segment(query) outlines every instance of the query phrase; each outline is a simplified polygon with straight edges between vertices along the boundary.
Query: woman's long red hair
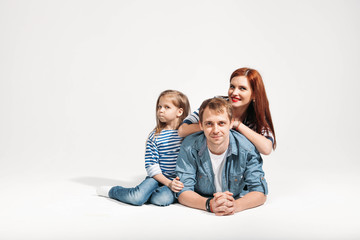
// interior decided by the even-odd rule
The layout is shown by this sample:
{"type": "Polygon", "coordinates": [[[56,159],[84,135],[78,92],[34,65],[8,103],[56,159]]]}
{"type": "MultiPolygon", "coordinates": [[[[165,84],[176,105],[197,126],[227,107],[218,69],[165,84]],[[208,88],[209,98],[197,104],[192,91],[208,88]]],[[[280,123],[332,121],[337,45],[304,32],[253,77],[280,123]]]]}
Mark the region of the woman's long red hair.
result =
{"type": "Polygon", "coordinates": [[[275,133],[270,112],[268,99],[266,93],[262,78],[258,71],[253,69],[247,68],[241,68],[234,71],[231,76],[230,80],[235,77],[240,76],[245,76],[248,80],[252,90],[252,96],[255,101],[252,101],[247,110],[247,120],[255,124],[255,128],[257,133],[261,134],[263,131],[267,132],[271,131],[274,139],[273,146],[274,150],[276,147],[276,140],[275,133]]]}

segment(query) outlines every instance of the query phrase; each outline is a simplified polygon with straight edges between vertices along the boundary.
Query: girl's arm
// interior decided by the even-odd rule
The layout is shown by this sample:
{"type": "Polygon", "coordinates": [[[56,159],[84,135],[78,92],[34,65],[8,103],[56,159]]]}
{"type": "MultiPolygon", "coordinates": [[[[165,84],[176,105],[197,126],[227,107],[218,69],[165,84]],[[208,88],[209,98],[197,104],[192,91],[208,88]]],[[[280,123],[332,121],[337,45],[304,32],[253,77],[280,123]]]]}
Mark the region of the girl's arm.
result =
{"type": "Polygon", "coordinates": [[[156,180],[169,188],[174,192],[180,192],[183,187],[183,183],[179,181],[179,177],[177,177],[173,180],[172,181],[167,178],[161,173],[154,176],[152,177],[156,180]]]}
{"type": "Polygon", "coordinates": [[[240,122],[236,128],[235,123],[234,124],[235,129],[242,134],[251,141],[260,153],[264,155],[268,155],[272,152],[273,144],[271,140],[262,135],[257,133],[244,124],[240,122]]]}
{"type": "Polygon", "coordinates": [[[154,179],[166,186],[169,186],[171,182],[172,181],[167,178],[161,173],[162,174],[158,174],[152,177],[154,178],[154,179]]]}
{"type": "Polygon", "coordinates": [[[185,123],[184,123],[179,127],[178,131],[178,135],[181,137],[185,137],[193,133],[201,131],[200,127],[198,123],[189,124],[185,123]]]}
{"type": "Polygon", "coordinates": [[[159,164],[159,160],[160,154],[157,145],[154,141],[154,131],[152,131],[149,136],[146,144],[145,155],[145,166],[148,176],[153,178],[164,185],[168,187],[174,192],[179,192],[183,187],[183,183],[179,181],[179,178],[177,177],[173,180],[172,181],[163,175],[159,164]]]}

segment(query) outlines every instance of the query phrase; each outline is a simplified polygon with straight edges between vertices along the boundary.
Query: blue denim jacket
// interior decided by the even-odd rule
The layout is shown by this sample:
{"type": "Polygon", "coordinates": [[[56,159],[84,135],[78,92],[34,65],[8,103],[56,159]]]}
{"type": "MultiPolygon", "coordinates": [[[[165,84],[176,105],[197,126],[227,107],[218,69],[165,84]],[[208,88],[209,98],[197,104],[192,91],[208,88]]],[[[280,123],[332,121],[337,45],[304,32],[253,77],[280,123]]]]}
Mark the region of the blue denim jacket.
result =
{"type": "MultiPolygon", "coordinates": [[[[226,161],[222,175],[222,190],[232,192],[234,198],[238,198],[244,195],[248,192],[255,191],[262,192],[267,195],[267,185],[262,168],[262,158],[252,143],[245,137],[236,131],[230,130],[229,139],[230,137],[229,147],[227,153],[226,161]],[[243,190],[246,185],[247,189],[243,190]]],[[[181,146],[179,155],[177,161],[176,174],[180,177],[180,181],[184,183],[184,187],[180,192],[176,194],[177,198],[183,191],[194,191],[203,196],[207,197],[211,196],[216,192],[214,182],[214,175],[205,137],[202,131],[186,137],[181,146]]]]}

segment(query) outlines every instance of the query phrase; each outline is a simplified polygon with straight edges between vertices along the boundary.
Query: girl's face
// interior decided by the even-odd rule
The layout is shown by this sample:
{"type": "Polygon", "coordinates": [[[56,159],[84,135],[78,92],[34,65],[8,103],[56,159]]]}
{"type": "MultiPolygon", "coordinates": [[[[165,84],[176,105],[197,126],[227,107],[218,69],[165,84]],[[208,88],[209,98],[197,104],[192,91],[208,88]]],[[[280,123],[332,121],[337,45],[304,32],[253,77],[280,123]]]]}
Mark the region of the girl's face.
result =
{"type": "Polygon", "coordinates": [[[238,77],[233,77],[230,82],[230,86],[228,91],[228,95],[230,103],[231,103],[234,108],[240,108],[238,107],[246,108],[248,107],[252,100],[252,91],[248,80],[247,77],[243,76],[236,76],[238,77]]]}
{"type": "Polygon", "coordinates": [[[169,125],[177,124],[178,119],[182,114],[183,110],[180,108],[176,107],[173,103],[173,99],[169,96],[164,96],[160,97],[159,102],[157,108],[157,118],[158,118],[160,122],[165,123],[169,125]]]}

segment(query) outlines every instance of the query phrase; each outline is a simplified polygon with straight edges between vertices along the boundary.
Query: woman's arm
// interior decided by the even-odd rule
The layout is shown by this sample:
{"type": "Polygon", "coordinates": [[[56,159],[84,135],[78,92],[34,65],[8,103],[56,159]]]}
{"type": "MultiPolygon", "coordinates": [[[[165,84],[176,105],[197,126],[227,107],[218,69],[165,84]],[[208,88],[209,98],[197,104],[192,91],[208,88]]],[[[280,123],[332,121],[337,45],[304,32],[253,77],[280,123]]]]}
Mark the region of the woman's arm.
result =
{"type": "Polygon", "coordinates": [[[178,131],[178,135],[181,137],[185,137],[193,133],[201,131],[200,127],[198,123],[190,124],[184,123],[179,127],[178,131]]]}
{"type": "Polygon", "coordinates": [[[238,124],[237,128],[235,125],[237,123],[234,123],[234,126],[236,130],[242,134],[254,144],[254,145],[261,154],[268,155],[272,152],[273,144],[271,140],[262,135],[257,133],[244,124],[242,123],[238,124]]]}
{"type": "Polygon", "coordinates": [[[179,128],[178,131],[178,135],[181,137],[185,137],[193,133],[201,131],[201,130],[198,123],[199,121],[199,109],[198,109],[192,113],[185,118],[182,124],[179,128]]]}

